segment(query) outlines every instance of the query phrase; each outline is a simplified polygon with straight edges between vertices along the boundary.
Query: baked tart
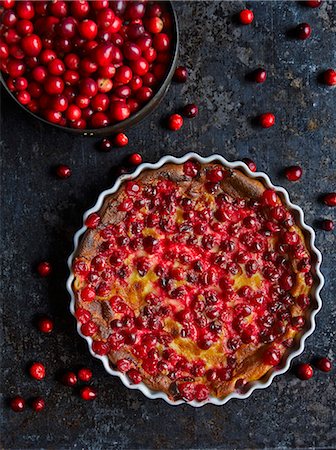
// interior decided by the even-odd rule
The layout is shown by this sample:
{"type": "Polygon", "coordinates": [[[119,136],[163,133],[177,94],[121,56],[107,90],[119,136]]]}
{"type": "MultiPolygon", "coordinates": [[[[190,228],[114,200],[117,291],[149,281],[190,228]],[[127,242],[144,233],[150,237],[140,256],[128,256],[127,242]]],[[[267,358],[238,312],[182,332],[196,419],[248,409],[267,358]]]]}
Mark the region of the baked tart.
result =
{"type": "Polygon", "coordinates": [[[238,169],[232,169],[216,162],[203,164],[195,160],[189,160],[182,164],[167,164],[158,169],[144,171],[136,179],[124,181],[116,193],[106,196],[101,209],[86,219],[87,229],[77,249],[72,266],[74,277],[72,288],[75,298],[75,313],[82,335],[91,337],[92,351],[98,355],[107,355],[111,366],[128,376],[131,383],[143,383],[152,390],[166,393],[171,401],[205,402],[209,397],[222,399],[234,391],[245,392],[253,381],[260,380],[272,367],[281,366],[285,354],[305,328],[309,315],[314,275],[311,271],[311,254],[307,247],[300,226],[276,192],[238,169]]]}

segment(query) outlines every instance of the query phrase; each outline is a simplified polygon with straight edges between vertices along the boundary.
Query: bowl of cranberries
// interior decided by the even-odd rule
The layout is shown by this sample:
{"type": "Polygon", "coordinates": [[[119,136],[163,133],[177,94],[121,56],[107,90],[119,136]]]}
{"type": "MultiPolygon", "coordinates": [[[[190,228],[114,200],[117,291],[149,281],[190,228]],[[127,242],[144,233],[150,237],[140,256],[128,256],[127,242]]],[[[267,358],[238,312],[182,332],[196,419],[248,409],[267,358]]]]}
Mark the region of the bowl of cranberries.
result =
{"type": "Polygon", "coordinates": [[[178,47],[178,27],[176,15],[171,2],[107,0],[95,1],[78,0],[74,1],[25,1],[3,0],[0,4],[1,29],[0,52],[1,82],[12,97],[27,111],[40,120],[66,130],[85,135],[107,134],[123,130],[140,121],[156,107],[168,89],[176,66],[178,47]]]}

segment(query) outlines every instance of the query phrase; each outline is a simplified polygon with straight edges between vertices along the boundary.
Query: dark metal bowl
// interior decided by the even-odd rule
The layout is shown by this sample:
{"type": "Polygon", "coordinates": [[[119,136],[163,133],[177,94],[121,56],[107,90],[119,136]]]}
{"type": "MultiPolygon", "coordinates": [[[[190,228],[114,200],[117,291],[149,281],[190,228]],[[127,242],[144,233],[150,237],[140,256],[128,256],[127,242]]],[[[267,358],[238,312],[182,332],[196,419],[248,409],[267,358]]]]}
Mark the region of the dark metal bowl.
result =
{"type": "Polygon", "coordinates": [[[0,81],[9,94],[17,104],[33,117],[49,125],[75,134],[87,136],[104,136],[123,131],[147,117],[159,104],[167,92],[169,88],[177,63],[179,43],[179,33],[177,17],[172,1],[166,1],[167,5],[172,16],[173,22],[173,28],[172,32],[174,40],[170,65],[166,75],[161,85],[151,100],[138,111],[125,120],[106,127],[95,129],[76,129],[58,125],[50,122],[30,111],[18,101],[11,91],[9,90],[1,72],[0,73],[0,81]]]}

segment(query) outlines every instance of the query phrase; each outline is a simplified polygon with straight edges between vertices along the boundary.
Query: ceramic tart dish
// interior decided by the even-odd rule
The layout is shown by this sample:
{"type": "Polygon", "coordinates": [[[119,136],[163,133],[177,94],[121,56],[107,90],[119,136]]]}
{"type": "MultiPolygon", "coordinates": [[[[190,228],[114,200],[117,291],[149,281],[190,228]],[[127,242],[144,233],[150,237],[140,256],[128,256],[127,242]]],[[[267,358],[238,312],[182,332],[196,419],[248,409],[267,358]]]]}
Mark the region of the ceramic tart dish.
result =
{"type": "Polygon", "coordinates": [[[87,340],[91,354],[100,359],[109,373],[118,376],[127,387],[139,389],[149,398],[161,398],[174,406],[186,402],[195,407],[210,403],[222,405],[232,398],[247,398],[254,389],[268,387],[275,376],[287,370],[292,359],[303,351],[305,339],[315,330],[314,317],[321,307],[320,291],[323,285],[323,277],[320,271],[321,255],[314,245],[314,231],[304,223],[302,210],[290,202],[288,194],[283,188],[273,186],[266,174],[252,173],[243,162],[229,162],[219,155],[203,158],[192,152],[181,158],[166,156],[155,164],[142,164],[134,173],[120,176],[114,186],[101,194],[95,206],[84,215],[84,224],[74,237],[75,250],[69,259],[70,276],[67,285],[71,298],[71,312],[75,315],[79,334],[87,340]]]}

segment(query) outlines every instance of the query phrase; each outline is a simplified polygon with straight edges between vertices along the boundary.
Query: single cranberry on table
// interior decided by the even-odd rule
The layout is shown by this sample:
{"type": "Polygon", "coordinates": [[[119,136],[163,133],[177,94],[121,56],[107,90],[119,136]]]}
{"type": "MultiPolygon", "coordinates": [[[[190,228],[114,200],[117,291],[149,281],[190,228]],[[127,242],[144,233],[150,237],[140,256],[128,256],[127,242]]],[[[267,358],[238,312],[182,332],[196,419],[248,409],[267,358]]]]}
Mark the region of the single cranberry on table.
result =
{"type": "Polygon", "coordinates": [[[91,401],[95,399],[97,395],[96,389],[92,388],[94,387],[87,386],[80,389],[80,396],[83,400],[87,401],[91,401]]]}
{"type": "Polygon", "coordinates": [[[287,167],[284,172],[286,178],[290,181],[295,181],[299,180],[302,176],[302,168],[299,166],[289,166],[291,167],[287,167]]]}
{"type": "Polygon", "coordinates": [[[255,82],[260,84],[265,82],[267,78],[267,74],[266,70],[262,68],[257,68],[251,75],[251,77],[255,82]]]}
{"type": "Polygon", "coordinates": [[[307,23],[302,23],[298,25],[297,26],[295,29],[295,33],[299,40],[305,40],[309,38],[311,34],[311,28],[309,24],[307,23]]]}
{"type": "Polygon", "coordinates": [[[311,8],[315,8],[320,7],[323,2],[323,0],[307,0],[302,3],[306,4],[304,5],[311,8]]]}
{"type": "Polygon", "coordinates": [[[329,193],[323,196],[323,203],[326,205],[330,207],[335,207],[336,205],[336,194],[334,191],[333,193],[329,193]]]}
{"type": "Polygon", "coordinates": [[[323,230],[328,231],[332,231],[334,228],[334,223],[333,221],[329,219],[322,220],[320,225],[323,230]]]}
{"type": "Polygon", "coordinates": [[[38,264],[37,269],[38,274],[42,277],[46,277],[49,276],[52,271],[52,267],[50,263],[46,261],[43,261],[38,264]]]}
{"type": "Polygon", "coordinates": [[[128,140],[129,142],[127,135],[123,133],[119,133],[115,135],[113,141],[115,146],[119,147],[123,147],[128,145],[128,140]]]}
{"type": "Polygon", "coordinates": [[[250,24],[252,23],[254,19],[254,15],[253,11],[248,9],[243,9],[239,14],[239,20],[241,24],[246,25],[250,24]]]}
{"type": "Polygon", "coordinates": [[[112,143],[109,139],[105,138],[100,142],[99,146],[100,150],[106,152],[110,151],[112,148],[112,143]]]}
{"type": "Polygon", "coordinates": [[[11,409],[15,412],[21,412],[25,409],[25,405],[26,403],[23,397],[19,396],[13,397],[15,398],[10,399],[10,405],[11,409]]]}
{"type": "Polygon", "coordinates": [[[89,382],[92,378],[93,375],[91,370],[88,368],[80,368],[78,372],[78,379],[81,381],[85,382],[89,382]]]}
{"type": "Polygon", "coordinates": [[[131,155],[130,155],[128,160],[131,165],[138,165],[142,163],[142,157],[139,153],[135,153],[131,155]]]}
{"type": "Polygon", "coordinates": [[[66,165],[59,165],[56,170],[56,175],[57,173],[58,178],[62,179],[66,179],[70,177],[72,173],[70,167],[69,167],[66,165]]]}
{"type": "Polygon", "coordinates": [[[187,117],[188,118],[192,118],[196,117],[198,113],[198,109],[197,105],[193,104],[188,104],[184,106],[182,112],[183,116],[187,117]]]}
{"type": "Polygon", "coordinates": [[[35,362],[30,366],[29,371],[31,377],[37,380],[41,380],[45,378],[46,370],[45,372],[45,367],[42,363],[38,362],[35,362]]]}
{"type": "Polygon", "coordinates": [[[327,69],[323,74],[323,80],[326,85],[331,86],[336,86],[336,70],[329,68],[331,69],[327,69]]]}
{"type": "Polygon", "coordinates": [[[301,363],[303,364],[299,364],[296,369],[296,376],[302,380],[307,380],[313,377],[313,369],[311,365],[306,363],[301,363]]]}
{"type": "Polygon", "coordinates": [[[173,115],[169,116],[167,125],[170,130],[174,131],[178,131],[182,127],[183,123],[183,119],[181,115],[179,114],[171,114],[173,115]]]}
{"type": "Polygon", "coordinates": [[[62,377],[62,383],[67,386],[72,387],[76,385],[77,383],[77,377],[75,373],[70,371],[66,372],[65,372],[62,377]]]}
{"type": "Polygon", "coordinates": [[[43,410],[45,407],[45,400],[43,398],[39,397],[38,397],[34,399],[33,400],[31,404],[32,408],[35,412],[39,412],[43,410]]]}
{"type": "Polygon", "coordinates": [[[40,331],[47,334],[52,332],[54,325],[53,320],[48,317],[44,316],[39,319],[37,324],[39,331],[40,331]]]}
{"type": "Polygon", "coordinates": [[[186,81],[188,77],[188,71],[186,67],[182,66],[178,66],[175,70],[173,77],[173,79],[175,82],[182,83],[186,82],[186,81]]]}
{"type": "Polygon", "coordinates": [[[273,113],[267,112],[268,113],[261,114],[259,117],[259,124],[260,124],[262,128],[270,128],[275,125],[275,116],[273,113]]]}
{"type": "Polygon", "coordinates": [[[256,172],[257,171],[257,167],[255,162],[251,159],[247,158],[243,158],[242,160],[248,167],[252,172],[256,172]]]}
{"type": "Polygon", "coordinates": [[[324,372],[330,372],[332,369],[332,364],[330,360],[328,358],[324,357],[322,358],[318,358],[320,359],[316,360],[315,364],[318,369],[324,372]]]}

